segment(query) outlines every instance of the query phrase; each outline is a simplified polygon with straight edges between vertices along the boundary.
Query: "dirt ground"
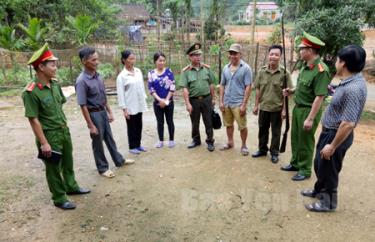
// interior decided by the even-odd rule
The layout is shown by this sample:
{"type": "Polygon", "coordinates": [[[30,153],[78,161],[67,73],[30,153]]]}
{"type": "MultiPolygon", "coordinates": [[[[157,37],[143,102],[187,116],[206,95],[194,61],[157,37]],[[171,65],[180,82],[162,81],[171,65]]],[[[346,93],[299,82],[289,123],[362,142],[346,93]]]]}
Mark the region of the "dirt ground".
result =
{"type": "MultiPolygon", "coordinates": [[[[96,173],[87,129],[75,101],[75,97],[70,97],[65,107],[74,145],[75,170],[80,186],[92,189],[92,193],[84,196],[71,196],[71,200],[77,203],[77,210],[63,211],[52,206],[44,174],[44,165],[37,159],[33,133],[23,115],[22,103],[19,97],[0,99],[5,104],[0,111],[0,136],[1,140],[0,155],[0,241],[187,241],[371,241],[375,241],[375,184],[374,144],[375,134],[374,122],[363,122],[356,128],[354,144],[347,154],[340,179],[338,212],[327,214],[317,214],[306,211],[303,204],[313,201],[298,194],[302,188],[312,187],[315,177],[299,183],[290,180],[293,174],[280,171],[280,165],[287,163],[290,156],[290,145],[282,156],[279,164],[272,164],[268,158],[242,157],[239,152],[239,133],[235,133],[236,148],[224,152],[217,149],[211,154],[204,146],[189,151],[186,146],[190,141],[190,122],[181,101],[177,100],[175,112],[176,138],[177,146],[172,149],[167,148],[157,149],[152,147],[157,140],[155,117],[151,109],[144,114],[143,144],[150,150],[138,156],[128,154],[125,122],[120,111],[116,106],[114,97],[110,97],[116,120],[111,126],[120,152],[136,160],[136,164],[113,170],[117,173],[114,179],[103,178],[96,173]]],[[[257,139],[257,118],[248,113],[249,143],[250,152],[256,151],[257,139]]],[[[215,131],[216,147],[222,145],[226,139],[225,129],[215,131]]]]}

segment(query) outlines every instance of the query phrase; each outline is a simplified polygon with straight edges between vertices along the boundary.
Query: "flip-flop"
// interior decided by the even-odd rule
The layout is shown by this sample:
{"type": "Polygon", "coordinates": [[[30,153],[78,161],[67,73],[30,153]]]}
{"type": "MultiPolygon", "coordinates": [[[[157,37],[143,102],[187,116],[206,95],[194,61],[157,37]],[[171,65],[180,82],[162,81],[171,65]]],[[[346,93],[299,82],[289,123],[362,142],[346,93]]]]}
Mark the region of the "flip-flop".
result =
{"type": "Polygon", "coordinates": [[[108,178],[112,178],[116,176],[115,175],[111,170],[108,170],[100,174],[101,175],[108,178]]]}
{"type": "Polygon", "coordinates": [[[223,151],[228,150],[234,147],[233,146],[233,145],[228,144],[224,144],[219,150],[223,151]]]}
{"type": "Polygon", "coordinates": [[[249,151],[247,147],[242,147],[241,149],[241,153],[244,157],[245,156],[249,155],[249,151]]]}

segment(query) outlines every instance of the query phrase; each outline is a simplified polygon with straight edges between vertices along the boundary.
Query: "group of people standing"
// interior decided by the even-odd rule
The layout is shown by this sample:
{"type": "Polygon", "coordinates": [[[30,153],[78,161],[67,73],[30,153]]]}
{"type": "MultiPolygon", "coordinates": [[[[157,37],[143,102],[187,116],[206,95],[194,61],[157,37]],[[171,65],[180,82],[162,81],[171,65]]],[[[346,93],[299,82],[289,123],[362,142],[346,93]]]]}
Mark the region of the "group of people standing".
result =
{"type": "MultiPolygon", "coordinates": [[[[288,165],[280,167],[285,171],[297,171],[296,175],[291,178],[296,182],[310,178],[315,141],[314,136],[322,114],[322,103],[331,79],[326,65],[321,61],[319,50],[324,44],[320,39],[305,33],[299,48],[301,57],[304,62],[299,74],[296,87],[294,89],[289,72],[279,63],[284,49],[279,45],[270,46],[268,52],[268,64],[262,67],[254,82],[251,67],[242,60],[242,47],[238,44],[232,44],[228,50],[230,62],[223,68],[219,90],[219,105],[226,128],[227,142],[219,149],[225,151],[234,147],[234,124],[236,120],[241,139],[240,153],[245,156],[250,154],[246,142],[248,134],[246,114],[252,86],[256,89],[255,102],[252,112],[258,116],[258,150],[251,155],[255,158],[265,156],[270,152],[270,160],[276,164],[279,160],[279,153],[282,119],[286,117],[285,99],[293,93],[295,97],[295,104],[292,115],[292,127],[291,136],[292,156],[288,165]],[[269,132],[270,127],[272,133],[270,146],[268,146],[269,132]]],[[[79,187],[74,177],[71,139],[62,106],[66,100],[59,85],[55,81],[57,60],[46,44],[32,56],[29,62],[36,71],[35,79],[28,85],[23,93],[25,115],[29,120],[36,137],[36,144],[44,158],[47,180],[55,206],[64,209],[74,209],[76,205],[68,200],[67,194],[87,194],[90,190],[79,187]],[[56,163],[48,160],[54,151],[62,155],[56,163]]],[[[353,130],[359,120],[366,98],[366,84],[361,72],[364,66],[366,55],[362,47],[352,45],[340,50],[336,64],[337,74],[344,79],[337,88],[332,101],[322,119],[323,129],[317,146],[314,164],[314,169],[318,179],[314,188],[302,191],[302,195],[319,198],[319,201],[305,206],[311,211],[321,212],[336,210],[338,177],[346,151],[353,141],[353,130]]],[[[104,82],[97,70],[100,58],[94,48],[84,47],[79,52],[79,57],[84,68],[76,81],[77,100],[87,125],[92,142],[92,149],[97,169],[100,175],[110,178],[116,176],[110,169],[105,155],[103,141],[106,145],[114,163],[118,167],[134,163],[134,160],[125,158],[119,153],[114,140],[110,125],[114,117],[106,96],[104,82]]],[[[202,143],[199,127],[201,115],[205,126],[207,149],[211,152],[215,150],[215,142],[212,121],[212,112],[216,102],[215,87],[215,77],[209,66],[201,62],[201,45],[197,43],[189,48],[186,53],[191,63],[181,71],[180,84],[182,88],[186,109],[190,116],[192,128],[191,135],[192,141],[188,146],[189,150],[198,146],[202,143]]],[[[148,150],[142,145],[142,115],[147,109],[145,84],[141,70],[135,67],[136,57],[132,51],[126,50],[121,53],[121,61],[124,67],[116,79],[118,103],[127,125],[129,152],[133,154],[139,154],[148,150]]],[[[170,68],[166,67],[166,56],[161,52],[156,52],[153,58],[156,67],[147,74],[147,90],[153,98],[153,108],[157,122],[158,140],[154,147],[161,148],[165,145],[172,149],[176,144],[174,138],[175,129],[173,120],[174,106],[173,96],[176,89],[175,77],[170,68]],[[166,120],[169,136],[168,143],[164,139],[164,120],[166,120]]]]}

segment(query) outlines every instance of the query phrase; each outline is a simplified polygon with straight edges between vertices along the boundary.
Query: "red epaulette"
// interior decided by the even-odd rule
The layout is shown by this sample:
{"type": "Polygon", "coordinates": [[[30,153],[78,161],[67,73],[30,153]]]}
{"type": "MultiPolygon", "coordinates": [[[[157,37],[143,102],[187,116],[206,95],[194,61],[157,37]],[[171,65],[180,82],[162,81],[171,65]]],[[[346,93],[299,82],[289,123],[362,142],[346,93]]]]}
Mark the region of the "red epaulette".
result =
{"type": "Polygon", "coordinates": [[[35,82],[31,82],[31,84],[30,82],[26,89],[28,92],[34,91],[32,90],[34,89],[36,85],[35,82]]]}
{"type": "Polygon", "coordinates": [[[190,65],[187,66],[182,69],[182,72],[189,70],[191,70],[192,66],[190,65]]]}
{"type": "Polygon", "coordinates": [[[324,70],[324,68],[322,64],[320,62],[318,65],[319,72],[323,72],[324,70]]]}
{"type": "Polygon", "coordinates": [[[43,88],[43,84],[39,82],[37,85],[40,90],[44,89],[43,88]]]}

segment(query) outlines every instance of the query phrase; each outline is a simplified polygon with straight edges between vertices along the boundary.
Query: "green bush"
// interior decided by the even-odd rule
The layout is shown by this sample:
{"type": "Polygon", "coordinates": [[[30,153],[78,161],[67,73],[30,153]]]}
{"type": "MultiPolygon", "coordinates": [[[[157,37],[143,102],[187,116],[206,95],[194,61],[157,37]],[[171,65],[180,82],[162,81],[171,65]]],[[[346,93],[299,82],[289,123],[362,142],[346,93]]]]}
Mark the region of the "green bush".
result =
{"type": "Polygon", "coordinates": [[[2,69],[0,73],[0,84],[1,86],[12,87],[19,87],[24,86],[29,82],[31,81],[30,72],[28,68],[22,68],[18,66],[15,67],[11,69],[2,69]]]}
{"type": "Polygon", "coordinates": [[[115,78],[115,74],[116,74],[115,70],[112,64],[108,63],[102,63],[104,64],[100,64],[98,68],[98,72],[104,80],[109,79],[115,78]]]}

